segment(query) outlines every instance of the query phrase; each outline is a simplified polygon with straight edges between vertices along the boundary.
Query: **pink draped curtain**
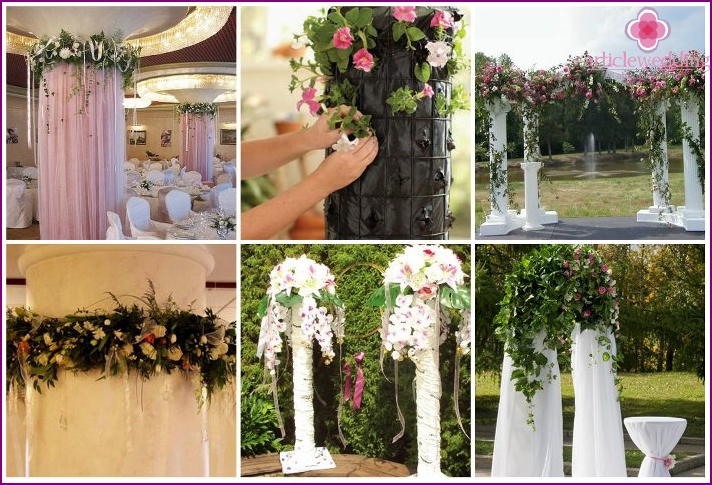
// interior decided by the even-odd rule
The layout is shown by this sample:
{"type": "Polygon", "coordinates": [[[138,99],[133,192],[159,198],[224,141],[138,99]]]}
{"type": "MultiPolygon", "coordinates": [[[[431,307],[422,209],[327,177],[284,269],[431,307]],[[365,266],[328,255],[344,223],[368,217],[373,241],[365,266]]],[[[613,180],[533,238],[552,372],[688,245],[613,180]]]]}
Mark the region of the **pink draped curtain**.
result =
{"type": "Polygon", "coordinates": [[[181,115],[181,134],[182,138],[181,143],[182,148],[181,159],[187,171],[198,171],[202,176],[202,180],[207,181],[212,180],[212,163],[215,137],[214,122],[210,116],[202,114],[198,115],[191,113],[185,113],[181,115]]]}
{"type": "Polygon", "coordinates": [[[40,227],[40,239],[104,239],[108,223],[106,211],[121,213],[120,206],[123,194],[122,175],[125,152],[122,75],[113,68],[96,70],[89,66],[84,67],[61,63],[45,74],[46,94],[41,86],[39,99],[38,144],[40,227]]]}

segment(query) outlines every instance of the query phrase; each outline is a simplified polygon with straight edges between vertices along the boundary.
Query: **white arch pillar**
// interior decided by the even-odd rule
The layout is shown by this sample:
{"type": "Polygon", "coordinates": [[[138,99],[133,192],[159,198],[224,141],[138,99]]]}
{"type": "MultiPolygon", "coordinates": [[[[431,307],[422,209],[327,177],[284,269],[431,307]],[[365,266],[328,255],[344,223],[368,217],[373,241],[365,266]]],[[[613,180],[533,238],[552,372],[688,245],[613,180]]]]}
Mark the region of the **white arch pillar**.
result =
{"type": "MultiPolygon", "coordinates": [[[[698,176],[697,160],[690,143],[687,139],[683,137],[683,158],[684,174],[685,206],[678,209],[682,226],[688,231],[704,231],[706,226],[706,216],[702,186],[698,176]]],[[[680,104],[682,123],[689,128],[693,138],[699,143],[700,139],[700,132],[698,112],[699,112],[700,100],[698,96],[694,95],[687,100],[683,100],[680,104]]]]}
{"type": "Polygon", "coordinates": [[[525,112],[523,116],[524,146],[524,162],[520,164],[524,172],[525,198],[525,208],[520,212],[520,216],[524,221],[523,230],[527,231],[544,229],[544,224],[558,223],[558,214],[554,211],[546,211],[540,207],[538,179],[538,173],[542,166],[539,148],[539,123],[538,114],[525,112]]]}
{"type": "Polygon", "coordinates": [[[654,167],[652,173],[653,195],[653,205],[638,212],[637,217],[637,222],[672,222],[667,217],[663,218],[663,213],[669,209],[669,200],[666,200],[665,193],[669,191],[668,167],[667,144],[666,119],[666,112],[670,104],[668,100],[659,101],[655,108],[656,115],[662,124],[664,134],[659,143],[659,147],[662,153],[662,160],[660,166],[654,167]]]}

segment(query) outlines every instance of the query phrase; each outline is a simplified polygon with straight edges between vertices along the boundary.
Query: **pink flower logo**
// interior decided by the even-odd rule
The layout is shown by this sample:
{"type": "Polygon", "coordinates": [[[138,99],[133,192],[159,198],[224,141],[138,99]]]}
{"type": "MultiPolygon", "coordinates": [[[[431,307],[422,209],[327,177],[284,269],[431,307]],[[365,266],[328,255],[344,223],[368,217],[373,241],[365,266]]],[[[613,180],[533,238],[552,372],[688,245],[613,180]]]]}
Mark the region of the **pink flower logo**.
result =
{"type": "Polygon", "coordinates": [[[639,48],[645,52],[650,52],[655,50],[658,46],[659,41],[663,40],[669,36],[670,32],[670,28],[669,23],[659,18],[657,12],[651,8],[643,8],[639,13],[637,18],[627,23],[625,30],[627,36],[632,40],[637,41],[639,48]]]}

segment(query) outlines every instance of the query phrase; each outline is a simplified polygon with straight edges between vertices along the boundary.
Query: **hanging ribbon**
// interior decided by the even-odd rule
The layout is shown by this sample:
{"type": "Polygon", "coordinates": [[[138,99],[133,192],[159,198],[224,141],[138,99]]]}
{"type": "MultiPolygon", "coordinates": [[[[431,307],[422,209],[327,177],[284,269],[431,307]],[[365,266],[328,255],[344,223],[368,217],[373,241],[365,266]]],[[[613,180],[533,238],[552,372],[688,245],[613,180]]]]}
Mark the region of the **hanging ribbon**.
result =
{"type": "Polygon", "coordinates": [[[459,380],[460,368],[461,352],[459,348],[458,349],[455,356],[454,389],[453,394],[455,410],[457,421],[461,429],[467,438],[470,439],[468,434],[464,427],[461,416],[459,405],[459,380]]]}
{"type": "Polygon", "coordinates": [[[360,409],[362,401],[365,382],[364,373],[362,365],[365,355],[363,351],[361,351],[354,356],[357,366],[357,370],[355,383],[354,394],[352,405],[352,409],[356,410],[360,409]]]}
{"type": "Polygon", "coordinates": [[[401,425],[401,429],[399,433],[392,438],[392,443],[394,443],[400,439],[404,435],[405,431],[405,420],[399,405],[398,396],[398,361],[394,361],[394,372],[395,394],[395,399],[398,417],[399,421],[401,425]]]}
{"type": "Polygon", "coordinates": [[[277,379],[276,374],[273,374],[272,377],[271,391],[273,396],[273,402],[277,419],[279,429],[283,438],[286,436],[286,433],[280,409],[278,400],[277,385],[277,379]]]}
{"type": "Polygon", "coordinates": [[[346,377],[345,378],[343,397],[344,401],[348,402],[351,398],[351,387],[352,383],[351,376],[351,368],[348,363],[344,362],[342,369],[346,377]]]}

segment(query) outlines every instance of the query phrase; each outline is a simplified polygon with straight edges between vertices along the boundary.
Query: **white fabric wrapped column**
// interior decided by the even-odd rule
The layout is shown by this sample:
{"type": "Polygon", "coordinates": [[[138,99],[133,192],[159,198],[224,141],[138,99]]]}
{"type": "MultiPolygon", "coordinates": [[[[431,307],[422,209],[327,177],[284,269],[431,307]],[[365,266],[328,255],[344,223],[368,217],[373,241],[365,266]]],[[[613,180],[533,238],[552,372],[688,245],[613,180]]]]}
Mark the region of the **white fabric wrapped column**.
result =
{"type": "Polygon", "coordinates": [[[590,329],[582,331],[577,323],[572,333],[572,371],[575,399],[575,411],[573,434],[572,465],[572,477],[627,477],[626,469],[623,430],[618,392],[612,371],[612,365],[616,352],[615,339],[609,328],[606,333],[611,342],[611,350],[606,350],[598,343],[598,333],[590,329]],[[610,352],[608,361],[603,359],[603,352],[610,352]]]}
{"type": "Polygon", "coordinates": [[[495,235],[503,235],[515,228],[512,214],[508,210],[508,202],[506,193],[507,185],[507,142],[506,119],[507,114],[511,109],[511,104],[505,99],[496,99],[485,103],[485,108],[489,113],[490,129],[489,133],[490,181],[491,210],[480,228],[480,234],[484,236],[495,235]]]}
{"type": "Polygon", "coordinates": [[[418,478],[429,477],[443,477],[440,467],[441,432],[440,425],[440,410],[441,384],[439,368],[439,328],[438,315],[435,302],[431,300],[428,304],[433,310],[436,318],[429,328],[427,350],[419,354],[419,361],[416,367],[417,437],[418,447],[418,457],[417,474],[418,478]]]}
{"type": "MultiPolygon", "coordinates": [[[[221,427],[204,436],[204,416],[197,408],[195,378],[187,378],[179,373],[159,374],[145,382],[134,374],[99,380],[99,371],[86,373],[61,372],[54,388],[37,393],[28,388],[26,402],[26,474],[30,476],[200,476],[209,470],[211,475],[234,476],[236,472],[236,454],[228,455],[215,469],[204,463],[205,439],[235,443],[236,425],[229,413],[234,413],[235,391],[227,388],[212,397],[219,402],[226,400],[232,404],[208,408],[208,420],[220,420],[221,427]]],[[[179,307],[205,308],[205,278],[215,264],[212,256],[203,246],[112,245],[37,245],[20,257],[19,266],[27,281],[27,305],[40,315],[62,317],[80,308],[112,310],[114,304],[105,292],[110,291],[128,306],[140,301],[124,295],[141,296],[147,289],[147,280],[151,279],[156,289],[158,302],[164,301],[170,294],[179,307]]],[[[229,447],[218,450],[213,446],[212,453],[226,453],[229,447]]]]}
{"type": "Polygon", "coordinates": [[[659,166],[654,167],[652,172],[653,194],[653,205],[647,209],[639,211],[637,217],[637,222],[664,222],[661,218],[660,213],[666,210],[669,204],[669,200],[664,200],[664,194],[668,192],[669,183],[668,168],[667,142],[666,125],[666,112],[669,106],[669,101],[665,100],[659,102],[655,107],[656,116],[660,118],[664,134],[659,144],[659,148],[662,154],[662,160],[659,166]]]}
{"type": "MultiPolygon", "coordinates": [[[[546,371],[539,378],[544,379],[544,388],[536,393],[532,401],[534,420],[534,427],[527,422],[530,409],[523,394],[514,389],[514,383],[511,379],[513,369],[511,357],[505,353],[503,363],[501,387],[491,473],[491,477],[563,477],[563,430],[560,375],[556,350],[548,349],[543,352],[553,366],[550,371],[555,378],[550,381],[546,380],[546,371]]],[[[541,351],[545,334],[543,330],[536,339],[535,348],[541,351]]]]}
{"type": "Polygon", "coordinates": [[[311,342],[306,341],[302,334],[302,319],[301,314],[302,304],[292,307],[291,324],[291,333],[293,357],[294,412],[295,424],[295,451],[299,458],[305,460],[313,460],[315,451],[314,427],[313,386],[313,363],[311,342]]]}
{"type": "MultiPolygon", "coordinates": [[[[684,175],[685,207],[679,208],[682,216],[682,223],[684,228],[689,231],[705,231],[705,219],[704,198],[702,188],[698,175],[697,159],[688,140],[683,137],[683,157],[684,175]]],[[[699,96],[692,95],[690,99],[682,101],[680,105],[682,123],[688,126],[694,139],[699,143],[700,139],[700,131],[698,114],[700,101],[699,96]]]]}

